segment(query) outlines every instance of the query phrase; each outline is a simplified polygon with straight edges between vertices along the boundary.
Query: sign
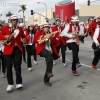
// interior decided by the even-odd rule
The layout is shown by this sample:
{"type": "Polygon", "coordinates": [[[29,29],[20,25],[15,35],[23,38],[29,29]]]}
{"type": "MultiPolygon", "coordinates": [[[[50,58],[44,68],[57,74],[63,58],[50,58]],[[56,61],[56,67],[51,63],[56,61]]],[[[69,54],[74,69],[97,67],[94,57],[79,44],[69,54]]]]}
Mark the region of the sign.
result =
{"type": "Polygon", "coordinates": [[[45,18],[45,20],[48,20],[48,18],[45,18]]]}

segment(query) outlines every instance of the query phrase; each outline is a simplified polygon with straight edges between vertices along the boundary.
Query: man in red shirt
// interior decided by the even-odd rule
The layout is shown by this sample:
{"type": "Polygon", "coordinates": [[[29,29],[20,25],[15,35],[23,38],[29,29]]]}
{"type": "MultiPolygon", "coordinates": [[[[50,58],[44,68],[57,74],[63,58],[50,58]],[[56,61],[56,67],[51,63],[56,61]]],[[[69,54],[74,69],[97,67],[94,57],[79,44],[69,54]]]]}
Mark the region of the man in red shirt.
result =
{"type": "Polygon", "coordinates": [[[18,22],[18,17],[16,15],[12,15],[10,18],[11,25],[10,26],[6,26],[4,27],[0,36],[0,40],[6,40],[4,39],[10,40],[10,43],[4,45],[4,53],[3,51],[5,61],[7,66],[7,75],[8,85],[6,90],[7,92],[11,92],[14,88],[14,84],[12,70],[12,64],[13,64],[15,69],[16,75],[16,89],[19,89],[23,87],[22,83],[21,70],[22,54],[22,50],[21,39],[22,37],[23,42],[27,43],[26,42],[26,39],[22,28],[17,26],[18,22]],[[12,38],[11,36],[12,33],[12,38]]]}

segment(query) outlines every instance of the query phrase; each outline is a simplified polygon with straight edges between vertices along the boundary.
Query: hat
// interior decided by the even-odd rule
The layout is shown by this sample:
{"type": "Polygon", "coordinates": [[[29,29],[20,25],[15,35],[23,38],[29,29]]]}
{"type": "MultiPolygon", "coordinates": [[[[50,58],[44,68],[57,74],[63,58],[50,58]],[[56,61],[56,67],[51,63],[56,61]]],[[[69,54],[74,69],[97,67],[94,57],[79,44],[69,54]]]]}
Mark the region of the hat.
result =
{"type": "Polygon", "coordinates": [[[44,22],[43,27],[50,27],[50,24],[49,23],[45,23],[44,22]]]}
{"type": "Polygon", "coordinates": [[[80,22],[79,24],[84,24],[84,22],[80,22]]]}
{"type": "Polygon", "coordinates": [[[61,19],[60,18],[56,18],[55,22],[59,20],[61,23],[61,19]]]}
{"type": "Polygon", "coordinates": [[[92,20],[91,21],[95,19],[91,18],[88,20],[92,20]]]}
{"type": "Polygon", "coordinates": [[[10,18],[10,20],[14,19],[18,19],[19,18],[15,15],[11,15],[10,18]]]}
{"type": "Polygon", "coordinates": [[[100,16],[95,16],[94,19],[100,19],[100,16]]]}
{"type": "Polygon", "coordinates": [[[71,22],[79,22],[78,16],[72,16],[71,18],[71,22]]]}

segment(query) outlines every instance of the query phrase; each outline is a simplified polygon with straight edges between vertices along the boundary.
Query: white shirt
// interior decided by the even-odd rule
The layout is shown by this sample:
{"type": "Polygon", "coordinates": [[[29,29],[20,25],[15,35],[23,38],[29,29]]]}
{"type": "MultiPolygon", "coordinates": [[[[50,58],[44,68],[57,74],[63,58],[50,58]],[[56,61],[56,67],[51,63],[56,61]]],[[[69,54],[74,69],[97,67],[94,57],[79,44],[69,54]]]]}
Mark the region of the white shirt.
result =
{"type": "Polygon", "coordinates": [[[97,39],[98,39],[100,31],[100,28],[96,28],[95,32],[94,33],[93,40],[96,44],[99,43],[97,39]]]}
{"type": "Polygon", "coordinates": [[[0,51],[4,52],[2,51],[4,51],[4,46],[0,40],[0,51]]]}
{"type": "Polygon", "coordinates": [[[72,39],[72,34],[69,33],[70,26],[71,25],[67,24],[62,32],[64,33],[62,33],[63,35],[64,36],[70,38],[67,42],[68,43],[76,42],[74,41],[77,39],[72,39]]]}
{"type": "Polygon", "coordinates": [[[79,34],[82,35],[84,34],[84,26],[80,26],[80,29],[79,34]]]}
{"type": "Polygon", "coordinates": [[[34,38],[34,34],[29,34],[30,36],[30,40],[28,44],[28,45],[32,45],[34,43],[30,43],[35,39],[34,38]],[[32,37],[32,41],[31,40],[31,35],[32,37]]]}

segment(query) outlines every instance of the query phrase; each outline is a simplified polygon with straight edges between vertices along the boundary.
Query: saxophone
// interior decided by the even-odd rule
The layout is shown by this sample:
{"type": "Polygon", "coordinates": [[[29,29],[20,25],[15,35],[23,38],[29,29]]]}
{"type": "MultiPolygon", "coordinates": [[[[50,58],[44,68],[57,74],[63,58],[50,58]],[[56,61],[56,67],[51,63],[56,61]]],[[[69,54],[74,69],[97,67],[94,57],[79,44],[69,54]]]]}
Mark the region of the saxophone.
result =
{"type": "Polygon", "coordinates": [[[47,41],[49,41],[49,40],[51,36],[56,34],[57,33],[59,32],[57,31],[53,32],[49,34],[47,34],[42,38],[41,38],[37,41],[39,45],[40,44],[43,43],[47,41]]]}
{"type": "Polygon", "coordinates": [[[9,37],[9,38],[2,41],[2,44],[5,45],[10,45],[11,43],[11,39],[14,37],[15,33],[12,33],[9,37]]]}

